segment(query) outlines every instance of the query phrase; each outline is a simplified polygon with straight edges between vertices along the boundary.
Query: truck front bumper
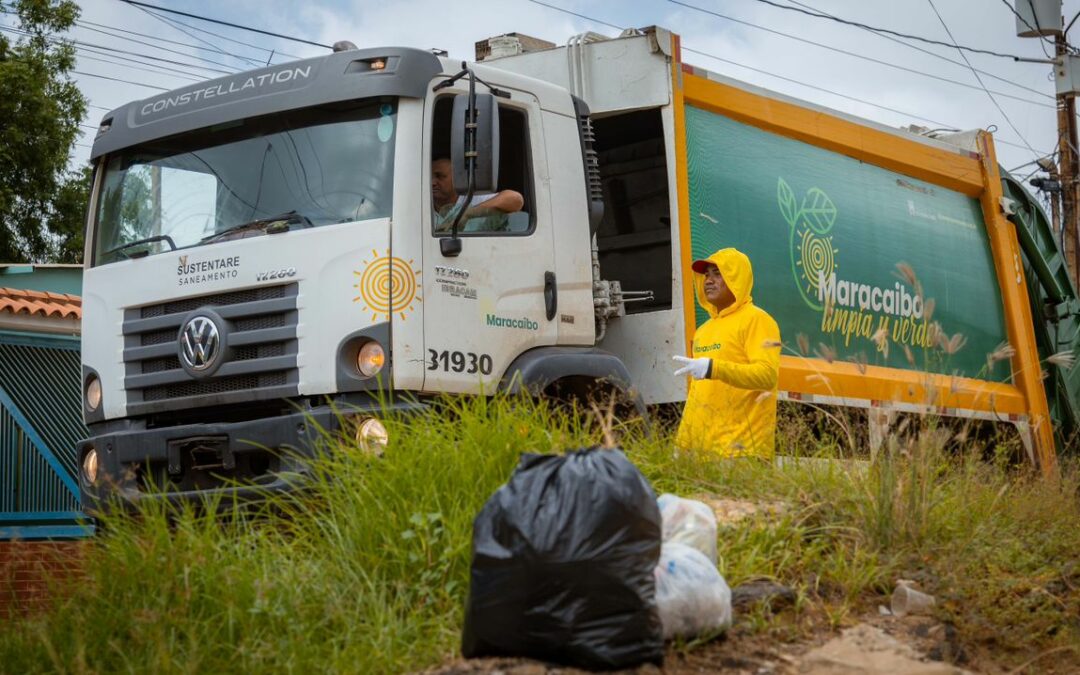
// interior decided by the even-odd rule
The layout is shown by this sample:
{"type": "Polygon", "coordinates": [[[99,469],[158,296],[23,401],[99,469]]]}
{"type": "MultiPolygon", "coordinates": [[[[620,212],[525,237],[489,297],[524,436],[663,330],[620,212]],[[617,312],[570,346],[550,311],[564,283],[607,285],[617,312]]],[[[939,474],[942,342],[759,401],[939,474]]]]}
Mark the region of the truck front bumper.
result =
{"type": "Polygon", "coordinates": [[[137,504],[146,500],[165,501],[175,505],[193,501],[226,508],[235,501],[255,500],[301,487],[309,475],[309,461],[320,449],[320,440],[341,434],[343,420],[384,416],[389,412],[410,412],[424,408],[419,403],[372,406],[370,410],[350,407],[346,413],[326,405],[287,415],[235,422],[190,424],[163,428],[112,431],[93,436],[78,444],[79,480],[82,508],[92,514],[112,510],[133,510],[137,504]],[[84,469],[84,459],[91,450],[97,451],[97,479],[91,484],[84,469]]]}

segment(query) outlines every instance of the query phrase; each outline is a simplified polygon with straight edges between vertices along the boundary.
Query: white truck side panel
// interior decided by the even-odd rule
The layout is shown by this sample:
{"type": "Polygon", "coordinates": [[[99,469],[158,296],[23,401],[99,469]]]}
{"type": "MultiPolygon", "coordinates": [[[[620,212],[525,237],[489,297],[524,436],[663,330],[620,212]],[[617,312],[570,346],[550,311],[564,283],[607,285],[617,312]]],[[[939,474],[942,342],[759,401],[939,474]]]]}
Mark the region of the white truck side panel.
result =
{"type": "Polygon", "coordinates": [[[578,46],[529,53],[483,62],[484,66],[518,73],[562,87],[586,101],[594,115],[600,116],[610,111],[623,111],[667,105],[670,100],[670,72],[666,56],[661,52],[655,51],[649,37],[642,35],[588,43],[578,46]],[[582,83],[580,92],[571,80],[571,73],[582,72],[582,77],[573,79],[582,83]]]}

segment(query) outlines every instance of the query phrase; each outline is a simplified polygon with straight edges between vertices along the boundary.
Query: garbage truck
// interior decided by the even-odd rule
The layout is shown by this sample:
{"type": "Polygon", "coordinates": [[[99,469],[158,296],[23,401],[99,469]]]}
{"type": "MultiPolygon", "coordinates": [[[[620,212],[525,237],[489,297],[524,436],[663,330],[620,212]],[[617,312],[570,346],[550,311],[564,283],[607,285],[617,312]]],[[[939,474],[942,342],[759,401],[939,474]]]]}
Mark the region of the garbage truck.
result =
{"type": "Polygon", "coordinates": [[[417,407],[440,394],[563,393],[610,386],[644,406],[684,401],[688,383],[672,375],[672,356],[685,354],[704,313],[695,303],[690,262],[723,247],[738,247],[754,262],[754,300],[778,320],[783,340],[779,389],[782,400],[865,409],[878,432],[897,413],[930,413],[1015,426],[1032,461],[1048,472],[1076,426],[1078,302],[1052,228],[1036,199],[998,167],[992,135],[979,131],[932,137],[829,110],[683,63],[679,36],[655,26],[610,37],[584,33],[561,47],[514,33],[482,41],[472,63],[412,48],[364,48],[340,42],[330,54],[234,74],[128,103],[103,116],[92,147],[93,181],[86,231],[82,344],[84,417],[91,434],[76,450],[85,505],[288,489],[320,430],[347,424],[363,448],[386,444],[385,410],[417,407]],[[433,207],[432,163],[448,158],[460,205],[507,190],[520,194],[522,206],[477,229],[460,207],[447,226],[433,207]]]}

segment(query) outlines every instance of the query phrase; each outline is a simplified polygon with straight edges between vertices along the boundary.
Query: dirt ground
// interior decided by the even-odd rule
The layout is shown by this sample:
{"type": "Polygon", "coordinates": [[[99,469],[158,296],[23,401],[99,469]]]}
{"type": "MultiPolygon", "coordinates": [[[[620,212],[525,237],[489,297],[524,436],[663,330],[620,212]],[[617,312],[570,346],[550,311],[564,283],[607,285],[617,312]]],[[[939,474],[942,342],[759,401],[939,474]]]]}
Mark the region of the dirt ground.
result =
{"type": "MultiPolygon", "coordinates": [[[[833,629],[827,617],[804,613],[797,631],[783,611],[770,622],[777,630],[756,630],[736,614],[736,624],[723,636],[693,648],[669,644],[662,669],[648,665],[621,673],[687,675],[701,673],[752,675],[960,675],[975,673],[990,675],[1019,675],[1023,673],[1080,674],[1080,653],[1061,652],[1029,655],[1028,663],[1017,669],[1004,668],[990,652],[973,653],[959,645],[954,628],[928,616],[910,615],[902,617],[868,609],[862,615],[849,618],[842,629],[833,629]],[[785,639],[785,621],[790,628],[786,633],[804,636],[798,639],[785,639]]],[[[525,659],[511,658],[455,659],[428,671],[424,675],[582,675],[588,671],[525,659]]],[[[774,516],[787,510],[783,502],[757,503],[698,494],[692,497],[710,505],[721,527],[761,514],[774,516]]]]}
{"type": "MultiPolygon", "coordinates": [[[[741,675],[852,675],[856,673],[871,675],[963,675],[969,673],[996,675],[1007,673],[1079,673],[1073,654],[1047,655],[1022,670],[1012,671],[997,665],[989,654],[970,654],[956,643],[954,630],[932,618],[916,616],[898,617],[874,614],[863,617],[852,627],[835,632],[824,625],[808,639],[788,642],[766,633],[755,633],[738,624],[725,635],[707,644],[688,649],[669,645],[662,669],[649,665],[619,673],[687,675],[702,673],[741,675]]],[[[456,659],[429,671],[425,675],[584,675],[587,671],[525,659],[489,658],[468,660],[456,659]]]]}

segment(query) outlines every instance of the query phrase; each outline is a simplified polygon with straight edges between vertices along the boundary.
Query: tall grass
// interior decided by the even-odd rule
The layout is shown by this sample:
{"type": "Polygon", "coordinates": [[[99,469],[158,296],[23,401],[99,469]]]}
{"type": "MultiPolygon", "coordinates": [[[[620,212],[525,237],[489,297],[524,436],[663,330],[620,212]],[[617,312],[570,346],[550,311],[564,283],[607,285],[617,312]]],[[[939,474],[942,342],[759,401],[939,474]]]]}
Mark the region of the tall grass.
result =
{"type": "MultiPolygon", "coordinates": [[[[472,520],[490,494],[508,477],[522,452],[554,452],[595,444],[602,435],[593,422],[519,399],[448,399],[439,411],[408,419],[388,418],[391,444],[382,458],[364,452],[348,440],[327,437],[309,491],[271,500],[260,511],[239,510],[222,520],[189,509],[176,514],[148,506],[135,519],[111,519],[88,557],[86,578],[65,591],[48,612],[13,622],[0,631],[0,670],[10,673],[132,671],[188,672],[285,671],[404,672],[434,665],[456,653],[467,586],[472,520]]],[[[779,513],[766,512],[720,528],[720,568],[731,584],[764,575],[795,587],[800,597],[790,614],[752,622],[753,629],[795,634],[824,617],[836,626],[877,607],[897,577],[913,578],[941,598],[940,617],[952,621],[967,644],[995,646],[1019,663],[1034,650],[1075,643],[1080,637],[1080,565],[1076,470],[1066,464],[1059,484],[1048,484],[1022,470],[983,460],[981,448],[958,454],[944,451],[943,436],[929,425],[911,441],[895,442],[870,465],[828,460],[834,446],[807,448],[807,440],[780,435],[781,454],[818,455],[818,459],[789,460],[780,468],[751,460],[726,461],[672,450],[670,433],[661,429],[647,436],[631,428],[622,443],[657,491],[784,503],[779,513]]]]}

